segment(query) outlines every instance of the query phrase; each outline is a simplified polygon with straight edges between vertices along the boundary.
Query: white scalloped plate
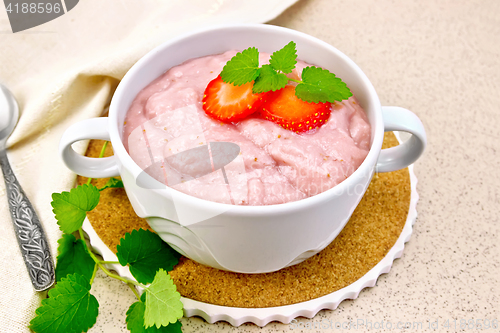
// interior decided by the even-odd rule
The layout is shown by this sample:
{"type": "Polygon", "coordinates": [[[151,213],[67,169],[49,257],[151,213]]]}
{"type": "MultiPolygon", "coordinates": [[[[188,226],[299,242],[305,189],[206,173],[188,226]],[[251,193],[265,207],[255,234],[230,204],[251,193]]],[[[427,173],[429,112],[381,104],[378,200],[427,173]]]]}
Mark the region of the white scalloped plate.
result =
{"type": "MultiPolygon", "coordinates": [[[[411,198],[408,215],[403,229],[395,244],[383,259],[374,267],[362,277],[352,284],[330,294],[308,301],[279,307],[257,308],[245,308],[229,307],[210,304],[182,297],[181,300],[184,306],[184,313],[185,317],[200,316],[210,323],[225,321],[235,326],[239,326],[244,323],[250,322],[263,327],[271,321],[277,321],[288,325],[296,317],[303,317],[312,318],[322,309],[335,310],[344,299],[356,299],[363,288],[375,286],[378,277],[390,271],[394,260],[401,257],[405,244],[409,240],[412,233],[412,228],[417,216],[416,206],[419,197],[416,190],[417,179],[413,171],[413,164],[409,168],[411,187],[411,198]]],[[[86,219],[82,229],[88,234],[92,248],[107,261],[118,261],[117,257],[102,241],[91,226],[90,222],[86,219]]],[[[109,269],[115,270],[120,276],[133,279],[129,269],[117,264],[107,265],[109,269]]]]}

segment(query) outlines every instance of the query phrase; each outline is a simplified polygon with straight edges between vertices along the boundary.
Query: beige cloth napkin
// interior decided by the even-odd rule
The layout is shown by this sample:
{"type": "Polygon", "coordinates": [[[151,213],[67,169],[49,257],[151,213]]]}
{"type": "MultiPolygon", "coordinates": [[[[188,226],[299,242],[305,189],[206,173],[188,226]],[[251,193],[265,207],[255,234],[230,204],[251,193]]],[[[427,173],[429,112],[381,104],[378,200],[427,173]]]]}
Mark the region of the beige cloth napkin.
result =
{"type": "MultiPolygon", "coordinates": [[[[224,23],[261,23],[272,19],[298,0],[213,0],[139,1],[126,0],[114,1],[87,0],[79,2],[75,8],[55,20],[23,32],[12,34],[5,9],[0,7],[0,81],[13,92],[20,106],[20,117],[19,122],[8,142],[10,160],[15,173],[38,213],[48,237],[53,257],[57,256],[57,240],[61,236],[50,206],[51,193],[70,189],[74,184],[76,175],[69,171],[62,162],[58,152],[59,139],[66,128],[79,120],[99,116],[108,103],[119,81],[130,67],[143,55],[153,48],[171,37],[203,26],[224,23]]],[[[4,183],[0,180],[0,332],[29,332],[27,327],[42,299],[47,294],[34,292],[18,247],[8,209],[4,183]]],[[[80,153],[86,149],[83,143],[78,146],[80,153]]]]}

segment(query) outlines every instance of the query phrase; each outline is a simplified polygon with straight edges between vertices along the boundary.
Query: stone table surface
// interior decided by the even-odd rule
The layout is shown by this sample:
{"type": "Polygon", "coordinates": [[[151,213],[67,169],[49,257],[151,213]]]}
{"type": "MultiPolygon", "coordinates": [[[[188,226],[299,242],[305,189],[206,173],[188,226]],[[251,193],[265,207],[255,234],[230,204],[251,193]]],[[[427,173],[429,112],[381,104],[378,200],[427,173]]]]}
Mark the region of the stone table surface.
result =
{"type": "MultiPolygon", "coordinates": [[[[438,323],[438,332],[459,331],[461,322],[465,331],[477,331],[469,325],[500,319],[499,251],[500,159],[499,153],[500,99],[500,2],[496,0],[471,1],[431,0],[410,1],[376,0],[301,0],[270,23],[301,31],[319,38],[335,46],[354,60],[372,81],[383,105],[396,105],[410,109],[420,117],[427,131],[429,145],[424,155],[415,165],[420,198],[414,232],[400,259],[396,260],[390,272],[380,277],[376,286],[362,291],[357,299],[345,301],[334,311],[322,310],[312,319],[300,318],[297,323],[304,326],[327,321],[335,323],[392,323],[392,331],[433,331],[428,325],[438,323]],[[398,323],[416,325],[413,329],[404,330],[396,328],[398,323]]],[[[100,301],[100,313],[96,325],[88,332],[127,332],[123,325],[126,309],[134,300],[133,294],[119,282],[99,274],[93,286],[95,295],[100,301]]],[[[249,323],[235,328],[224,322],[209,324],[200,318],[182,318],[184,332],[288,332],[295,327],[279,323],[271,323],[262,328],[249,323]]],[[[361,325],[348,330],[363,332],[368,327],[361,325]]],[[[305,327],[304,331],[338,331],[334,329],[321,328],[309,330],[305,327]]],[[[385,331],[386,327],[369,331],[385,331]]]]}

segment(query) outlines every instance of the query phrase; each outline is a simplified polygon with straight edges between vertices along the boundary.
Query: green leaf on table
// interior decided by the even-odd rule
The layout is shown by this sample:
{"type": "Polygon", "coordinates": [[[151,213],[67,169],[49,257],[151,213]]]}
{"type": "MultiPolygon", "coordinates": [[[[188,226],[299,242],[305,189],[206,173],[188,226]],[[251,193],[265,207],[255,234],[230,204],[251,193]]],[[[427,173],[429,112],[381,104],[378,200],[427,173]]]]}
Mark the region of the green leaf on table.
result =
{"type": "Polygon", "coordinates": [[[146,307],[145,302],[144,304],[146,293],[143,293],[141,300],[132,304],[129,308],[126,314],[127,329],[132,333],[153,333],[157,332],[162,333],[182,333],[182,325],[178,320],[174,323],[169,324],[166,326],[161,326],[158,328],[155,326],[151,326],[147,328],[144,325],[144,315],[146,307]]]}
{"type": "Polygon", "coordinates": [[[99,190],[94,185],[79,185],[79,186],[70,190],[70,192],[54,193],[52,195],[52,200],[51,204],[58,224],[63,232],[69,234],[74,232],[81,228],[87,212],[93,210],[98,204],[100,196],[99,190]]]}
{"type": "Polygon", "coordinates": [[[273,69],[277,71],[280,71],[284,73],[291,73],[295,66],[297,62],[296,58],[297,58],[296,44],[292,41],[286,45],[281,49],[273,53],[270,58],[269,62],[273,69]]]}
{"type": "Polygon", "coordinates": [[[139,229],[126,234],[120,241],[120,243],[117,247],[117,254],[120,264],[124,266],[128,264],[131,272],[138,282],[145,284],[153,282],[156,272],[161,268],[169,272],[178,262],[180,255],[175,251],[155,233],[151,231],[143,229],[139,229]]]}
{"type": "Polygon", "coordinates": [[[161,326],[166,326],[174,323],[183,316],[183,305],[180,299],[181,295],[177,291],[174,283],[169,274],[164,269],[159,269],[152,284],[145,289],[146,294],[145,304],[144,323],[146,328],[154,326],[158,328],[161,326]]]}
{"type": "Polygon", "coordinates": [[[330,102],[341,101],[349,98],[352,94],[350,90],[342,80],[327,70],[317,67],[311,66],[303,69],[302,74],[302,82],[296,86],[296,96],[304,101],[317,103],[320,102],[330,102]]]}
{"type": "Polygon", "coordinates": [[[78,240],[71,234],[64,234],[58,241],[59,245],[58,250],[57,263],[55,271],[56,275],[56,281],[58,282],[67,275],[77,273],[83,276],[90,281],[94,271],[95,263],[89,253],[83,240],[79,239],[78,240]]]}
{"type": "Polygon", "coordinates": [[[36,317],[30,321],[30,328],[37,333],[57,333],[80,332],[87,332],[89,328],[95,324],[98,313],[98,309],[99,305],[95,297],[89,293],[91,287],[88,280],[80,274],[71,274],[64,278],[59,282],[48,292],[49,298],[42,300],[42,304],[36,311],[36,317]]]}
{"type": "Polygon", "coordinates": [[[122,180],[113,177],[109,179],[103,187],[98,190],[101,191],[110,188],[123,188],[124,186],[122,180]]]}
{"type": "Polygon", "coordinates": [[[263,65],[260,74],[256,80],[252,89],[252,92],[256,94],[271,91],[275,91],[281,89],[285,87],[288,81],[288,77],[284,74],[278,73],[269,65],[263,65]]]}
{"type": "Polygon", "coordinates": [[[236,86],[243,85],[256,79],[260,72],[259,65],[259,54],[258,49],[254,47],[250,47],[238,53],[227,62],[220,74],[223,81],[227,83],[231,83],[236,86]]]}

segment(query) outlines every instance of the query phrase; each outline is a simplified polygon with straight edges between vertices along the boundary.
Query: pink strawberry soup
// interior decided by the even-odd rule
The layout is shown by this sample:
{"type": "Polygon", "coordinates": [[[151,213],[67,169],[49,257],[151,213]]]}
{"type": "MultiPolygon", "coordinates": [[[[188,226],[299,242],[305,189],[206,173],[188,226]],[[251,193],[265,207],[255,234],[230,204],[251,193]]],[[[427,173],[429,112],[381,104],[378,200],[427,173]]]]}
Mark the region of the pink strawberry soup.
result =
{"type": "MultiPolygon", "coordinates": [[[[366,115],[354,96],[341,102],[333,103],[331,116],[325,125],[309,132],[297,134],[255,115],[234,124],[222,123],[207,116],[202,107],[202,100],[205,88],[210,81],[218,76],[226,62],[238,52],[233,50],[222,54],[193,59],[171,69],[151,83],[137,95],[127,114],[123,132],[124,144],[131,157],[143,170],[162,183],[184,193],[214,202],[239,205],[271,205],[300,200],[323,192],[342,182],[358,168],[368,153],[370,145],[370,127],[366,115]],[[240,150],[236,157],[223,167],[208,173],[197,170],[197,162],[185,155],[180,159],[170,157],[197,147],[205,146],[211,142],[231,142],[237,144],[240,150]]],[[[299,61],[291,75],[298,77],[307,64],[299,61]]],[[[260,63],[268,63],[269,54],[260,53],[260,63]]]]}

